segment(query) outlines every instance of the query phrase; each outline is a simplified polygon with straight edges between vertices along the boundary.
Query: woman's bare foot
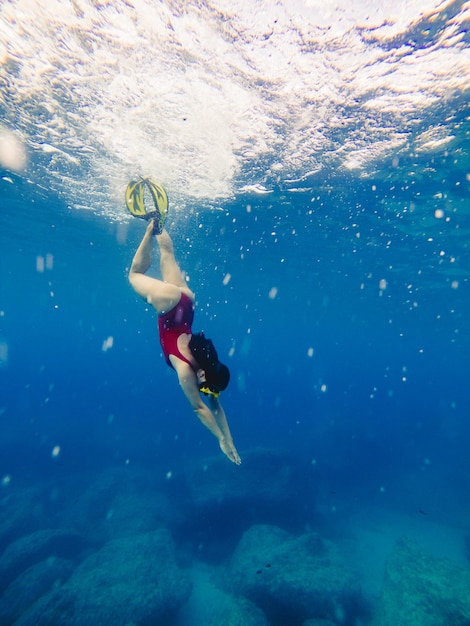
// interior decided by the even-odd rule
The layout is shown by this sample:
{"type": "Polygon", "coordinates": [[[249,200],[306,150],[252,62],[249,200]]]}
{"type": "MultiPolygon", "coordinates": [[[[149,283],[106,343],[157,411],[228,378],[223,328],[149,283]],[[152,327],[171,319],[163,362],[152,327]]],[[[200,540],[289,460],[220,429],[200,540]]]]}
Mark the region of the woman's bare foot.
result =
{"type": "Polygon", "coordinates": [[[228,442],[225,438],[219,439],[219,446],[222,451],[228,458],[232,462],[237,465],[241,465],[241,460],[235,447],[233,442],[228,442]]]}
{"type": "Polygon", "coordinates": [[[155,226],[155,222],[154,219],[150,219],[147,223],[145,237],[151,237],[155,234],[154,230],[155,226]]]}

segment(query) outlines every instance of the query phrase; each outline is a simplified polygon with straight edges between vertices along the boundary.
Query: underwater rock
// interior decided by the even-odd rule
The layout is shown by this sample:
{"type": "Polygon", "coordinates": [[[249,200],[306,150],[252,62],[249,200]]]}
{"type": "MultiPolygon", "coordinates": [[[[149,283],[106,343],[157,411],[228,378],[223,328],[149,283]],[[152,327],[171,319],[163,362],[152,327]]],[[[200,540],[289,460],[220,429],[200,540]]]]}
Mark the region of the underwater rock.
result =
{"type": "Polygon", "coordinates": [[[43,494],[41,489],[37,488],[32,488],[28,489],[21,489],[0,499],[0,555],[8,544],[20,537],[33,532],[39,528],[49,528],[51,524],[47,517],[43,504],[43,494]]]}
{"type": "Polygon", "coordinates": [[[376,626],[441,626],[445,625],[466,626],[470,625],[470,571],[460,568],[449,561],[428,554],[411,541],[404,538],[398,541],[387,564],[383,590],[377,614],[373,623],[376,626]]]}
{"type": "Polygon", "coordinates": [[[157,527],[167,524],[171,519],[172,509],[165,495],[155,490],[155,485],[148,476],[149,472],[143,472],[130,468],[113,467],[105,471],[82,492],[77,494],[74,505],[65,512],[62,519],[62,524],[75,528],[95,541],[103,543],[113,539],[151,531],[157,527]]]}
{"type": "Polygon", "coordinates": [[[204,550],[197,555],[207,561],[222,562],[233,550],[243,532],[253,524],[265,523],[278,525],[296,531],[304,527],[306,519],[312,519],[314,486],[312,471],[295,457],[282,451],[264,450],[255,450],[244,455],[242,466],[236,466],[219,456],[198,466],[186,475],[186,486],[188,493],[186,499],[185,521],[180,525],[181,537],[191,536],[195,545],[202,546],[204,550]]]}
{"type": "Polygon", "coordinates": [[[351,623],[366,612],[360,589],[352,572],[347,569],[335,545],[323,539],[317,533],[309,533],[296,537],[278,528],[265,525],[255,525],[245,532],[234,554],[230,567],[230,575],[235,590],[244,595],[264,610],[269,620],[276,624],[294,624],[310,618],[319,618],[341,623],[351,623]]]}
{"type": "MultiPolygon", "coordinates": [[[[299,495],[305,495],[303,488],[305,481],[305,468],[298,459],[282,451],[276,450],[264,450],[258,449],[244,454],[242,466],[236,466],[227,462],[225,458],[218,456],[193,470],[187,477],[187,481],[194,504],[199,507],[211,506],[215,503],[231,501],[243,501],[248,500],[252,503],[260,500],[270,502],[281,502],[291,501],[299,495]]],[[[313,480],[308,483],[313,485],[313,480]]]]}
{"type": "Polygon", "coordinates": [[[0,558],[0,591],[5,589],[16,577],[36,563],[54,556],[74,560],[79,559],[90,544],[79,534],[74,531],[64,530],[46,529],[48,530],[40,530],[16,540],[7,547],[0,558]]]}
{"type": "Polygon", "coordinates": [[[111,624],[119,626],[158,624],[171,617],[188,598],[191,590],[191,584],[187,574],[180,570],[175,561],[173,543],[168,531],[160,529],[150,533],[112,540],[78,566],[68,581],[58,590],[50,594],[38,602],[20,619],[16,622],[15,626],[87,626],[94,624],[111,624]]]}
{"type": "Polygon", "coordinates": [[[0,599],[0,626],[8,626],[14,623],[27,609],[48,592],[64,583],[70,577],[76,565],[71,561],[55,557],[51,557],[32,566],[15,579],[6,589],[0,599]]]}
{"type": "Polygon", "coordinates": [[[211,625],[236,626],[269,626],[268,622],[262,611],[250,601],[242,597],[233,595],[219,587],[220,573],[197,565],[192,570],[193,591],[188,601],[179,613],[178,624],[186,626],[207,626],[211,625]]]}

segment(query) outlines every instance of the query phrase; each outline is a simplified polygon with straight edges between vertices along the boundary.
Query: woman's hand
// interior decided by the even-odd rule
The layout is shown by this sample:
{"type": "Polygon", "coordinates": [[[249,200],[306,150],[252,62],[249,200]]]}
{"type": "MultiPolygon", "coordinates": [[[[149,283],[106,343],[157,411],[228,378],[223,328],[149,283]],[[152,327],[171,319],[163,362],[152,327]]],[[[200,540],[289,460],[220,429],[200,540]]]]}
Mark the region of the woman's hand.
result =
{"type": "Polygon", "coordinates": [[[228,458],[232,462],[237,465],[241,465],[241,459],[232,441],[228,441],[224,438],[219,439],[219,446],[222,451],[228,458]]]}

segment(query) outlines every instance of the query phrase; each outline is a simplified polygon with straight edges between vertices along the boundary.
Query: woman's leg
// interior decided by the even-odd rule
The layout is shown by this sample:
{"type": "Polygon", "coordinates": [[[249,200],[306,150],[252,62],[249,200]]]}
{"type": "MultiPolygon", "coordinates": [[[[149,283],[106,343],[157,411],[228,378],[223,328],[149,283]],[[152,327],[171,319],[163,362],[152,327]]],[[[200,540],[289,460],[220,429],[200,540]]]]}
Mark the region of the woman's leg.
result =
{"type": "Polygon", "coordinates": [[[134,256],[130,270],[129,277],[133,274],[145,274],[152,262],[152,242],[153,220],[147,227],[143,238],[134,256]]]}
{"type": "Polygon", "coordinates": [[[163,281],[166,283],[177,286],[179,290],[183,292],[193,301],[195,300],[195,296],[191,289],[187,285],[184,275],[175,259],[173,244],[170,236],[166,230],[163,230],[161,234],[156,236],[157,241],[160,249],[160,265],[163,281]]]}
{"type": "Polygon", "coordinates": [[[154,306],[158,313],[162,313],[168,311],[178,303],[181,296],[181,289],[176,285],[146,276],[145,273],[150,267],[152,260],[152,245],[153,221],[151,221],[147,227],[145,234],[134,256],[129,273],[129,280],[131,285],[136,292],[154,306]]]}
{"type": "Polygon", "coordinates": [[[194,301],[194,295],[187,285],[184,275],[175,259],[173,244],[171,237],[166,230],[163,230],[161,234],[156,236],[156,238],[160,248],[160,265],[163,281],[174,285],[178,287],[188,295],[194,301]]]}

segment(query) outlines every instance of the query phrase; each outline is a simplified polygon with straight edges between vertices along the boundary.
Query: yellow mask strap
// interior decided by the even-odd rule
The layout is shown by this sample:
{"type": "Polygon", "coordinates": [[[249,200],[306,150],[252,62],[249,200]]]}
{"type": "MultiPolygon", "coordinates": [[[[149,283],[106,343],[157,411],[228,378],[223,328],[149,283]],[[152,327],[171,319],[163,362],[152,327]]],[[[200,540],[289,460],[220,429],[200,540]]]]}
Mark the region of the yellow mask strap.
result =
{"type": "Polygon", "coordinates": [[[218,398],[220,394],[220,392],[215,392],[213,391],[208,387],[203,384],[199,387],[200,391],[206,395],[211,395],[215,397],[216,398],[218,398]]]}

